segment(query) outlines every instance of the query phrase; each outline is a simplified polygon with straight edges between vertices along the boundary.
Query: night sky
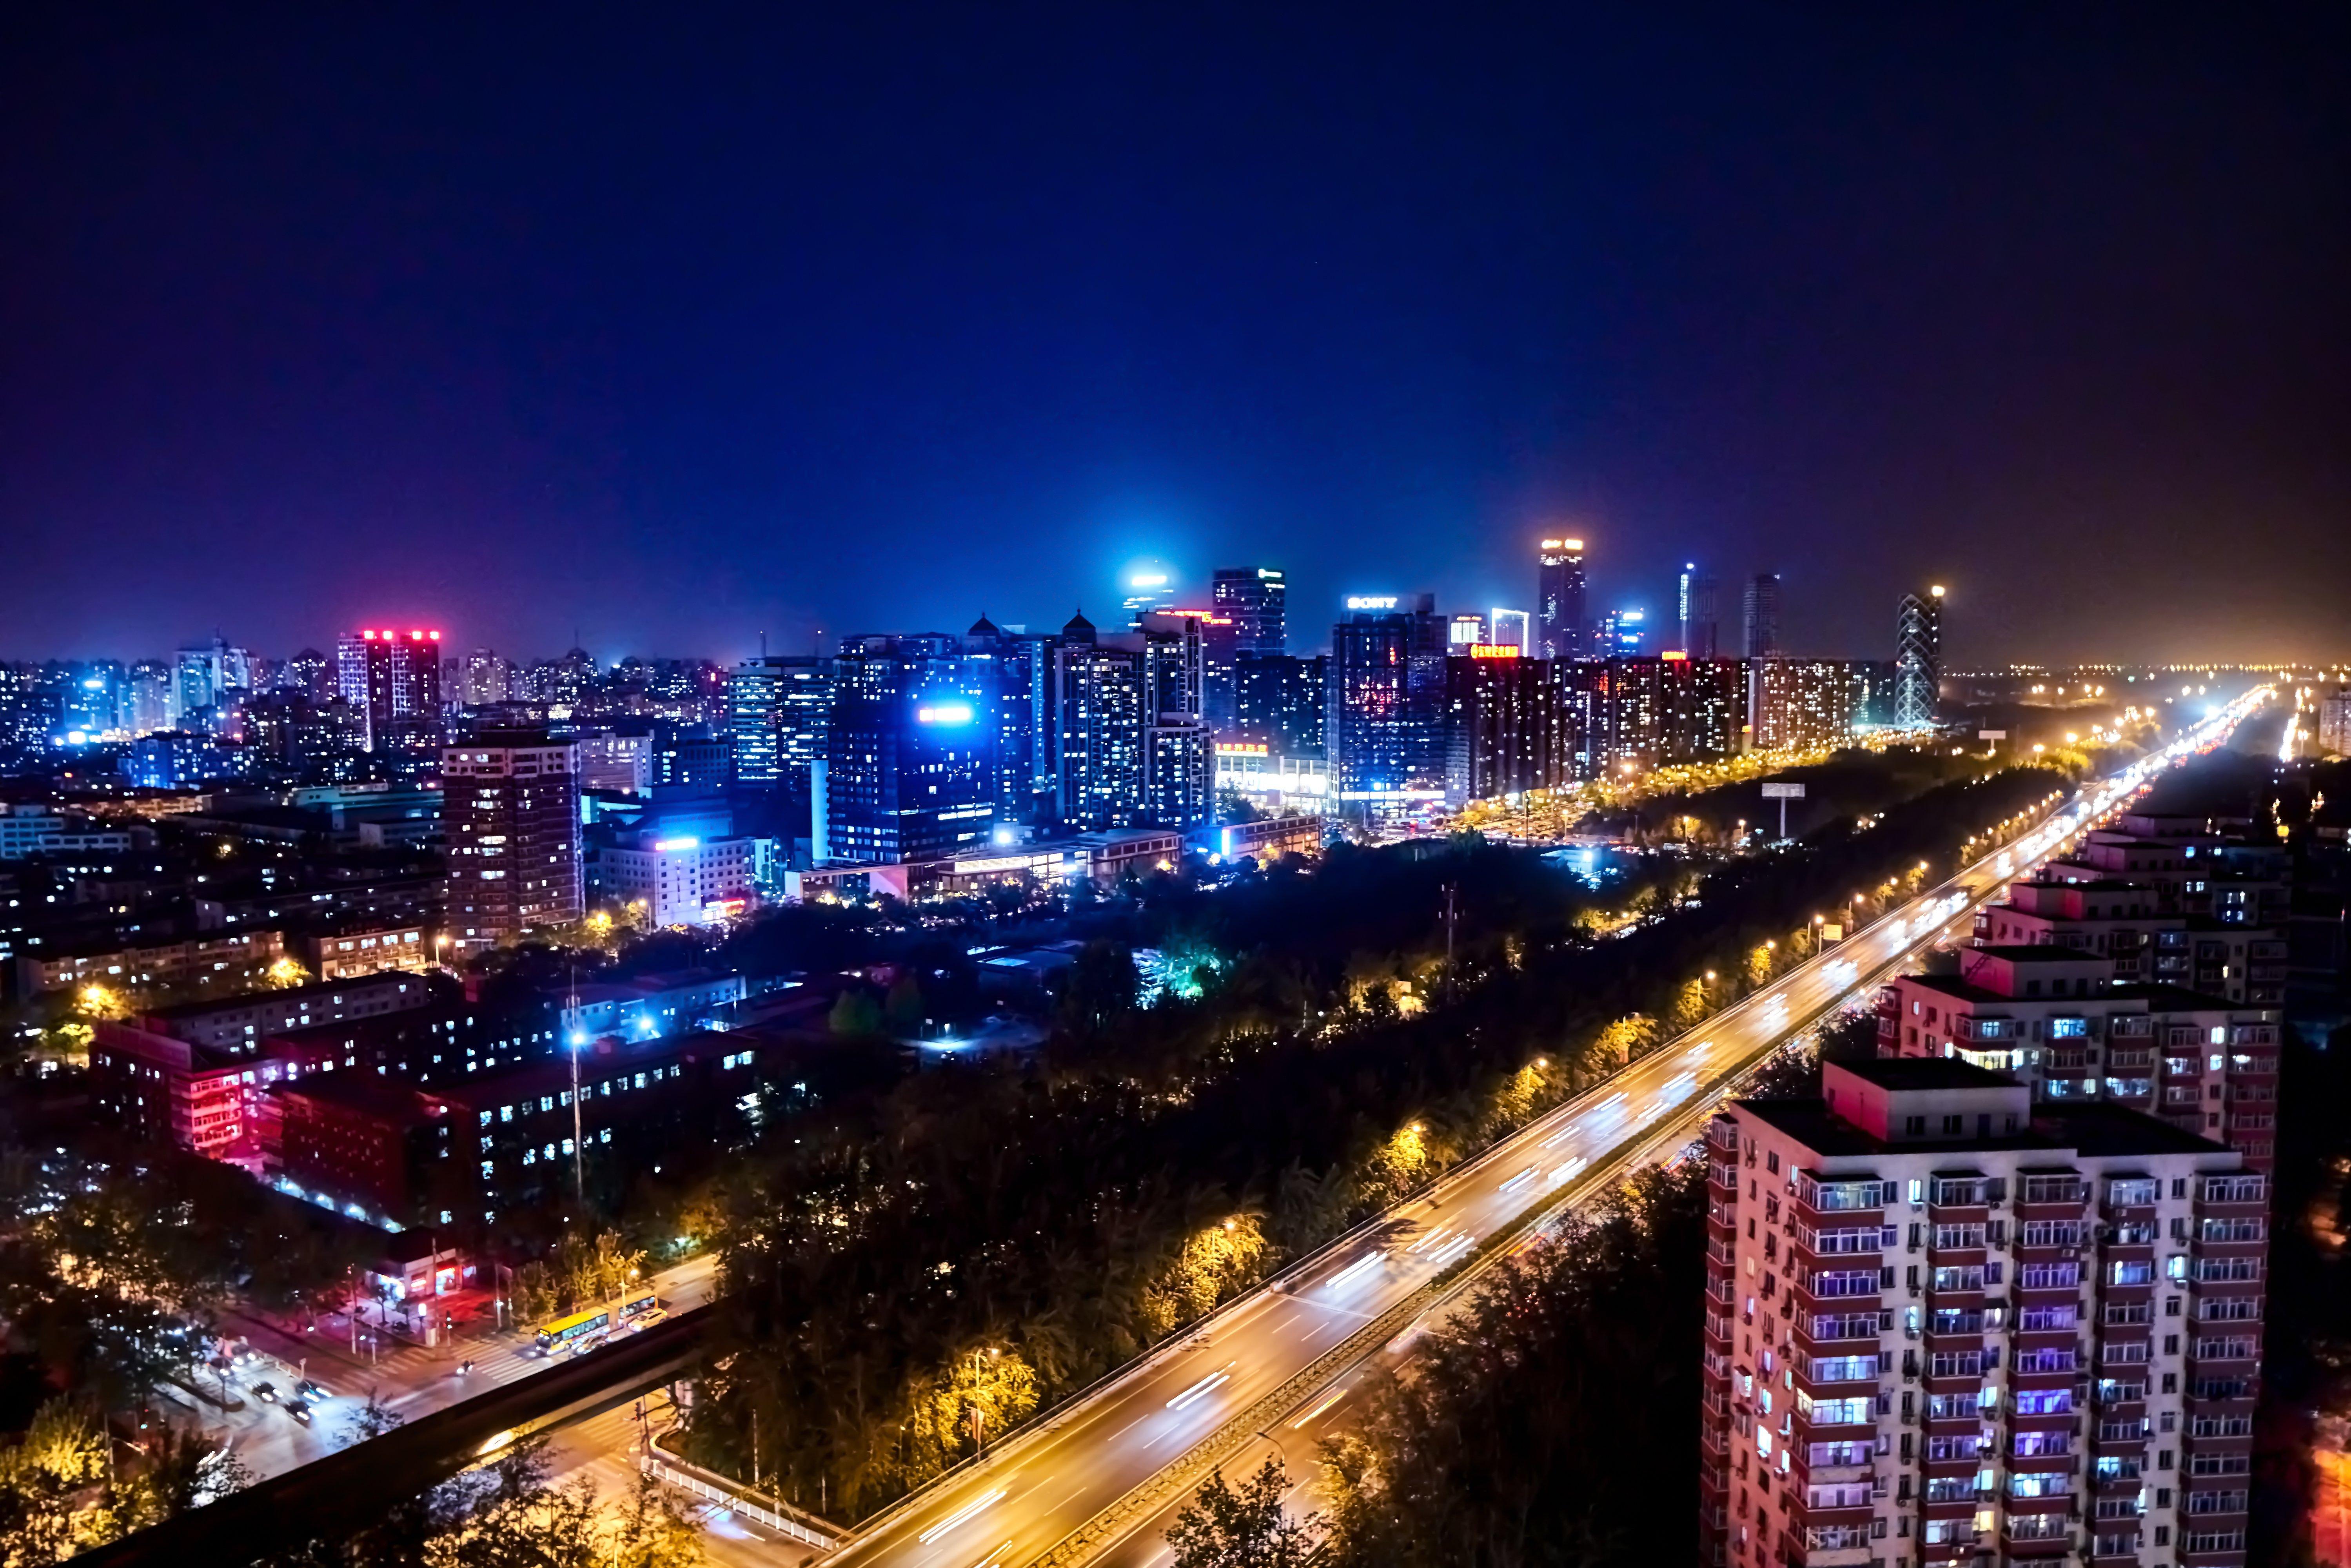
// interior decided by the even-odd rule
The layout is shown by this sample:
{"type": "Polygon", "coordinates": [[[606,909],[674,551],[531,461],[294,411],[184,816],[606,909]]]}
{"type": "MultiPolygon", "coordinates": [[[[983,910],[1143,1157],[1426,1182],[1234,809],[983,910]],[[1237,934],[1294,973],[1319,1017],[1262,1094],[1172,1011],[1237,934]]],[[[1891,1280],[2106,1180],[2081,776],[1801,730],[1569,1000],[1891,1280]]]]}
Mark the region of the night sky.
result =
{"type": "Polygon", "coordinates": [[[1401,9],[959,7],[367,8],[11,8],[0,47],[0,657],[146,655],[212,631],[273,654],[382,620],[528,658],[560,653],[737,655],[848,631],[1114,618],[1122,568],[1157,556],[1200,590],[1218,564],[1289,568],[1294,645],[1323,642],[1340,594],[1435,590],[1446,610],[1531,603],[1532,539],[1562,526],[1589,539],[1596,602],[1668,610],[1671,570],[1693,555],[1722,575],[1727,633],[1742,573],[1781,570],[1794,652],[1887,656],[1894,598],[1915,582],[1948,582],[1952,659],[2351,653],[2351,60],[2341,7],[1861,14],[1875,8],[1401,9]]]}

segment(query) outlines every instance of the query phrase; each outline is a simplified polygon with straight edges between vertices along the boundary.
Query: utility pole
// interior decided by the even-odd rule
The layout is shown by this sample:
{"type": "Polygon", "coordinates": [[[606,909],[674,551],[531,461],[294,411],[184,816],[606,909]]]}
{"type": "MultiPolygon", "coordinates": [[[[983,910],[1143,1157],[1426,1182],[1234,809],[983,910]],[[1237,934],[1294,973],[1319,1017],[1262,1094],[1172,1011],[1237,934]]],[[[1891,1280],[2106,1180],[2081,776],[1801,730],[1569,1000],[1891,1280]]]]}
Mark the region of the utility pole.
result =
{"type": "Polygon", "coordinates": [[[1458,883],[1448,882],[1444,885],[1446,936],[1446,993],[1448,1003],[1454,998],[1454,971],[1456,930],[1458,924],[1458,910],[1456,901],[1458,883]]]}

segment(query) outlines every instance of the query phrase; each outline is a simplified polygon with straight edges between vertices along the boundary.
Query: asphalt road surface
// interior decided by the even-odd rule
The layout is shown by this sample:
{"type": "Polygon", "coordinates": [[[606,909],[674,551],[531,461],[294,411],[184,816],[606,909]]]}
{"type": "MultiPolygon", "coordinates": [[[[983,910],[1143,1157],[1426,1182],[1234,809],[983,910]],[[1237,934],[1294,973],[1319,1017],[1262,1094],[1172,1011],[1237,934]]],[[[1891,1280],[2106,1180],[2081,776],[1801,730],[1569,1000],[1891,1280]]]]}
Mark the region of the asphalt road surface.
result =
{"type": "MultiPolygon", "coordinates": [[[[2225,713],[2165,754],[2086,790],[2058,814],[1573,1102],[1549,1113],[1380,1218],[1366,1236],[1237,1302],[1203,1332],[1170,1347],[1082,1405],[931,1491],[826,1561],[828,1568],[1009,1568],[1034,1561],[1112,1503],[1190,1451],[1234,1416],[1273,1392],[1552,1192],[1661,1151],[1623,1149],[1628,1140],[1697,1113],[1704,1086],[1837,1004],[1864,998],[1881,974],[1928,948],[1965,941],[1974,910],[2129,797],[2163,763],[2226,731],[2234,716],[2225,713]]],[[[1292,1403],[1231,1466],[1252,1470],[1263,1457],[1279,1457],[1302,1479],[1324,1424],[1343,1417],[1352,1381],[1384,1347],[1375,1345],[1292,1403]]],[[[1094,1561],[1135,1566],[1166,1560],[1164,1533],[1182,1498],[1136,1523],[1094,1561]]],[[[766,1562],[797,1564],[812,1554],[799,1544],[771,1542],[766,1562]]],[[[756,1557],[751,1542],[731,1541],[730,1558],[756,1557]]]]}

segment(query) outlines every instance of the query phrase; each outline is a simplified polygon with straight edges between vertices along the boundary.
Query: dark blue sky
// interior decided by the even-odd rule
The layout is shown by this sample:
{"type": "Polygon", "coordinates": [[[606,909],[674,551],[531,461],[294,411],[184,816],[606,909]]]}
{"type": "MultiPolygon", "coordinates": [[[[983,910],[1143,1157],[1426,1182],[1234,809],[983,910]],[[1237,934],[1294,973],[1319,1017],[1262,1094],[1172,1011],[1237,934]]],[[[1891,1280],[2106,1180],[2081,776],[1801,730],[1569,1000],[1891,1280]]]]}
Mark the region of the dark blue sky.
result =
{"type": "Polygon", "coordinates": [[[155,652],[210,628],[277,653],[371,620],[425,624],[526,657],[559,652],[577,625],[594,652],[730,655],[846,630],[1107,616],[1126,562],[1159,554],[1197,583],[1218,563],[1288,567],[1297,642],[1320,641],[1339,594],[1432,589],[1447,609],[1530,601],[1533,537],[1565,525],[1589,538],[1599,601],[1664,605],[1679,559],[1785,573],[1791,640],[1802,652],[1884,654],[1895,596],[1915,580],[1949,582],[1952,653],[1966,659],[2349,653],[2343,585],[2351,579],[2351,83],[2339,11],[2048,18],[2040,8],[1862,16],[1862,7],[1595,10],[818,7],[189,9],[159,27],[69,6],[0,25],[0,657],[155,652]]]}

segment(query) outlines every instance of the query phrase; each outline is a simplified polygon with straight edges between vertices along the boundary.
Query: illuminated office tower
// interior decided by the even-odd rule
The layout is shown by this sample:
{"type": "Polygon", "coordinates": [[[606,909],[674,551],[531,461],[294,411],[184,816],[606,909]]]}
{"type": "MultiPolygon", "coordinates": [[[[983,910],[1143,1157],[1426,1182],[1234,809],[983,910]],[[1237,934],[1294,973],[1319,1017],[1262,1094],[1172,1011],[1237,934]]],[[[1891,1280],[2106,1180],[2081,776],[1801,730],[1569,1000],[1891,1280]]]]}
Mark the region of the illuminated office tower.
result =
{"type": "Polygon", "coordinates": [[[1242,742],[1264,747],[1272,758],[1321,761],[1326,755],[1328,655],[1306,656],[1270,654],[1243,654],[1237,664],[1235,735],[1242,742]]]}
{"type": "Polygon", "coordinates": [[[1714,659],[1718,650],[1718,583],[1712,573],[1700,571],[1693,562],[1686,564],[1677,582],[1677,603],[1679,622],[1679,649],[1694,660],[1714,659]]]}
{"type": "Polygon", "coordinates": [[[1750,659],[1774,658],[1781,654],[1781,581],[1774,573],[1758,573],[1750,580],[1745,589],[1743,607],[1745,656],[1750,659]]]}
{"type": "Polygon", "coordinates": [[[1442,794],[1446,772],[1444,704],[1447,622],[1436,612],[1434,595],[1423,594],[1405,611],[1393,595],[1355,597],[1346,601],[1349,617],[1334,624],[1327,692],[1329,716],[1325,730],[1334,786],[1342,800],[1372,800],[1385,795],[1401,799],[1442,794]]]}
{"type": "Polygon", "coordinates": [[[1591,643],[1583,539],[1553,536],[1540,542],[1534,651],[1546,659],[1576,659],[1594,656],[1591,643]]]}
{"type": "Polygon", "coordinates": [[[577,923],[584,913],[579,785],[575,746],[553,740],[544,729],[486,729],[440,753],[446,852],[444,915],[453,957],[459,960],[537,928],[577,923]]]}
{"type": "Polygon", "coordinates": [[[1639,657],[1643,655],[1648,633],[1646,611],[1635,607],[1611,612],[1602,619],[1596,630],[1591,656],[1597,658],[1639,657]]]}
{"type": "Polygon", "coordinates": [[[1940,658],[1941,612],[1945,590],[1938,584],[1922,594],[1905,595],[1898,608],[1894,668],[1893,722],[1900,727],[1922,727],[1933,724],[1938,703],[1940,658]]]}
{"type": "Polygon", "coordinates": [[[834,666],[833,697],[815,810],[817,858],[874,863],[945,861],[989,843],[999,807],[996,672],[991,660],[967,653],[962,638],[942,633],[860,635],[845,639],[834,666]]]}
{"type": "Polygon", "coordinates": [[[339,694],[358,716],[363,745],[368,752],[416,758],[430,757],[441,747],[441,632],[387,628],[348,632],[339,642],[337,664],[339,694]]]}
{"type": "Polygon", "coordinates": [[[1204,718],[1212,733],[1229,734],[1235,720],[1234,670],[1242,654],[1279,654],[1286,651],[1286,580],[1280,570],[1259,568],[1217,569],[1214,574],[1210,608],[1204,622],[1205,649],[1204,718]]]}
{"type": "Polygon", "coordinates": [[[728,674],[726,690],[735,781],[745,788],[807,789],[811,765],[823,757],[832,696],[831,661],[816,655],[766,655],[741,663],[728,674]]]}

